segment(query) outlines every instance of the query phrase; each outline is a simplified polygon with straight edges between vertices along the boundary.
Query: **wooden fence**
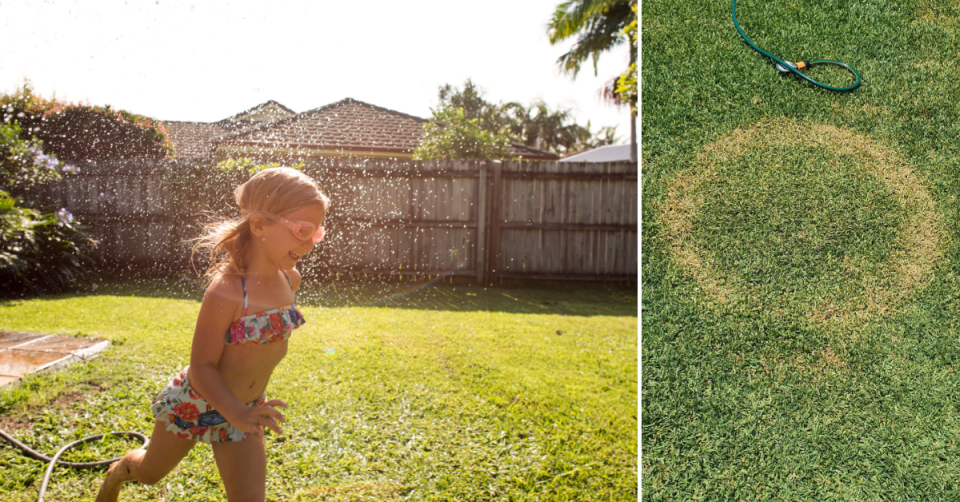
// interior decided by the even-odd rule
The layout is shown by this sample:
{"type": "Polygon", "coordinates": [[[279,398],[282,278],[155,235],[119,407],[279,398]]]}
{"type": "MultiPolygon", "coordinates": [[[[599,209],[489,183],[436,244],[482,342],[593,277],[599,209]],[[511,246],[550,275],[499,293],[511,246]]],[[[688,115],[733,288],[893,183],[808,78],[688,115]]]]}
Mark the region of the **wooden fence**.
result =
{"type": "MultiPolygon", "coordinates": [[[[334,202],[326,222],[327,234],[320,252],[309,255],[304,267],[321,272],[432,276],[449,275],[468,276],[483,284],[494,284],[500,279],[534,279],[636,281],[638,272],[637,165],[629,163],[485,162],[462,161],[426,162],[380,160],[320,159],[307,162],[303,170],[320,181],[334,202]]],[[[145,261],[183,267],[190,253],[182,241],[197,235],[198,211],[173,195],[176,187],[189,186],[194,166],[175,161],[119,161],[81,166],[81,171],[37,194],[38,203],[66,208],[91,228],[105,258],[117,263],[145,261]]]]}
{"type": "Polygon", "coordinates": [[[64,175],[63,179],[40,190],[36,195],[37,202],[42,206],[64,207],[82,223],[90,228],[91,236],[99,241],[98,248],[102,257],[118,264],[129,262],[155,262],[169,264],[184,261],[182,241],[193,233],[186,228],[187,223],[170,203],[165,181],[180,170],[190,168],[185,164],[179,164],[175,161],[139,161],[80,164],[80,173],[76,175],[64,175]]]}

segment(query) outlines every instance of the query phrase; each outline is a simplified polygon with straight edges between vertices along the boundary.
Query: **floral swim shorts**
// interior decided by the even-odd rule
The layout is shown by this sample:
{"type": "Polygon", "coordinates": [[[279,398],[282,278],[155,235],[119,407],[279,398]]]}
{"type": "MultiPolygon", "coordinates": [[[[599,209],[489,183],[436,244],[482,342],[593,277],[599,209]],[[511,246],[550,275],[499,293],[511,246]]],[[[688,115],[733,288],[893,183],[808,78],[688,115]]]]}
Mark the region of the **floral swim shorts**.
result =
{"type": "MultiPolygon", "coordinates": [[[[224,417],[211,406],[190,384],[187,377],[188,366],[175,377],[152,402],[151,407],[154,418],[166,423],[166,429],[181,438],[204,442],[208,444],[241,441],[248,435],[229,424],[224,417]]],[[[258,406],[267,401],[265,392],[261,397],[247,406],[258,406]]]]}

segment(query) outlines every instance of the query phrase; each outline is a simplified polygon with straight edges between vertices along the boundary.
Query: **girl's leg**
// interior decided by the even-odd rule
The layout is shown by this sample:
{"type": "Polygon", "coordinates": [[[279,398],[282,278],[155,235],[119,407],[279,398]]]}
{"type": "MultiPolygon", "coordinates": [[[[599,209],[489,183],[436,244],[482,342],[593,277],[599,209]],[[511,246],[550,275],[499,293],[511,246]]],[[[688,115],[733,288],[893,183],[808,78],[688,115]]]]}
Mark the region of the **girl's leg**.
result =
{"type": "Polygon", "coordinates": [[[145,484],[152,485],[158,482],[170,472],[195,445],[195,441],[181,438],[166,430],[164,423],[158,420],[155,424],[148,446],[146,450],[140,449],[131,451],[110,467],[95,502],[112,502],[117,501],[121,487],[126,482],[135,480],[145,484]]]}
{"type": "Polygon", "coordinates": [[[228,502],[263,502],[265,498],[266,464],[265,445],[264,440],[252,434],[248,434],[244,440],[236,442],[226,442],[219,444],[213,443],[213,451],[217,466],[224,484],[228,502]]]}

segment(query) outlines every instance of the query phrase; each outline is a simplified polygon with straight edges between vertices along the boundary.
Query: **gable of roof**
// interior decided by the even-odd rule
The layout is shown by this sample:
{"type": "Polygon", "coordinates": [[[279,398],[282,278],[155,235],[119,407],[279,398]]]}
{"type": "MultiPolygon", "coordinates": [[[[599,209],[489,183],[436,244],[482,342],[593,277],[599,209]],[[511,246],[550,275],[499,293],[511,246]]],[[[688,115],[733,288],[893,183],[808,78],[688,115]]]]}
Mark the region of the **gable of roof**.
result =
{"type": "Polygon", "coordinates": [[[249,109],[215,123],[224,129],[234,131],[243,130],[258,124],[271,122],[297,114],[296,112],[273,100],[271,100],[255,106],[249,109]]]}
{"type": "Polygon", "coordinates": [[[424,119],[349,98],[272,122],[256,126],[225,138],[217,143],[221,145],[344,151],[410,153],[419,145],[424,119]]]}

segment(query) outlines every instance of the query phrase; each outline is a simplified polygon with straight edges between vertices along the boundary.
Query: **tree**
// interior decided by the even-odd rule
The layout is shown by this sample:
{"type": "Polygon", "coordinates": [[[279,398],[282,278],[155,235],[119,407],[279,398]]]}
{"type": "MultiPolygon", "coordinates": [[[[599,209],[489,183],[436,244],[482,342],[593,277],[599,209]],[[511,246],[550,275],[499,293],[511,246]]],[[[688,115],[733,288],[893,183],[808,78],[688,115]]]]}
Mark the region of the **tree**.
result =
{"type": "Polygon", "coordinates": [[[623,43],[628,43],[630,48],[630,58],[627,69],[616,81],[613,90],[620,101],[631,103],[631,158],[636,162],[636,126],[637,102],[634,82],[634,93],[631,101],[629,93],[630,78],[635,79],[638,48],[636,33],[638,5],[635,0],[567,0],[557,6],[548,27],[548,34],[551,44],[557,44],[571,38],[576,37],[573,47],[566,53],[560,56],[557,61],[562,70],[575,78],[584,63],[591,59],[596,75],[598,61],[601,54],[623,43]],[[618,85],[622,79],[624,84],[622,87],[618,85]]]}
{"type": "Polygon", "coordinates": [[[414,154],[414,160],[425,160],[455,159],[460,160],[482,160],[510,158],[510,139],[506,134],[489,132],[482,127],[480,118],[468,118],[463,109],[450,106],[443,106],[433,112],[432,119],[423,124],[424,136],[414,154]]]}
{"type": "Polygon", "coordinates": [[[631,64],[620,76],[617,80],[617,86],[615,91],[621,100],[631,104],[633,114],[636,115],[637,111],[638,97],[638,78],[637,71],[636,54],[638,47],[639,34],[638,29],[638,4],[635,3],[632,7],[634,14],[634,20],[624,28],[623,32],[629,37],[633,54],[631,64]]]}
{"type": "Polygon", "coordinates": [[[542,101],[534,101],[529,108],[515,102],[504,105],[504,113],[510,118],[509,125],[510,132],[525,145],[558,154],[565,154],[585,138],[590,138],[589,125],[585,128],[571,121],[570,112],[566,110],[552,110],[542,101]]]}
{"type": "Polygon", "coordinates": [[[559,109],[554,110],[541,100],[532,102],[529,107],[517,102],[493,104],[485,100],[483,90],[468,78],[462,88],[446,84],[439,88],[438,97],[440,108],[462,109],[466,120],[477,119],[480,128],[494,135],[505,134],[510,140],[535,148],[561,155],[616,142],[615,127],[602,129],[596,135],[591,131],[589,121],[585,127],[575,123],[569,110],[559,109]]]}
{"type": "Polygon", "coordinates": [[[462,89],[446,84],[440,87],[438,93],[438,107],[443,108],[458,108],[462,109],[467,119],[480,119],[481,128],[495,134],[506,131],[509,125],[503,113],[503,105],[490,103],[484,99],[485,92],[469,78],[464,83],[462,89]]]}

